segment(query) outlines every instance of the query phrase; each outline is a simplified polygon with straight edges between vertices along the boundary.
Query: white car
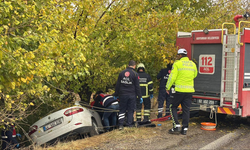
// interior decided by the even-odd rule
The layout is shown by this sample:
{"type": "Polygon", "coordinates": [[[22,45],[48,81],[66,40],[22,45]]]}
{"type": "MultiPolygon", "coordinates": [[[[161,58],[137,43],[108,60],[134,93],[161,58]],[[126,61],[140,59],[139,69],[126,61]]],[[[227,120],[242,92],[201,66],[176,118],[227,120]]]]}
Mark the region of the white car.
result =
{"type": "Polygon", "coordinates": [[[95,111],[89,108],[83,107],[82,106],[78,104],[78,105],[71,107],[66,108],[53,113],[39,120],[32,125],[29,130],[29,135],[33,141],[36,145],[43,145],[47,143],[51,143],[58,139],[61,139],[70,135],[74,134],[82,134],[80,135],[88,134],[91,136],[96,135],[103,131],[103,126],[99,114],[95,111]]]}

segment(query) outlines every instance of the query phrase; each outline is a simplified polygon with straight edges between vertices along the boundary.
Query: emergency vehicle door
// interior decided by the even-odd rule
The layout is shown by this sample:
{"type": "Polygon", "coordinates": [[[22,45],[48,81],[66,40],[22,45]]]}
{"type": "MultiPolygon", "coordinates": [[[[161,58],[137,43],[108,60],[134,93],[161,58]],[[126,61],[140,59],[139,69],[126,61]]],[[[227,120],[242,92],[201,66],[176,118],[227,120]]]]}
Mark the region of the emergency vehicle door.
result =
{"type": "Polygon", "coordinates": [[[197,64],[199,72],[199,74],[195,79],[194,85],[195,91],[195,95],[203,95],[203,93],[210,94],[209,96],[219,97],[219,94],[221,90],[221,69],[222,59],[221,61],[222,55],[222,45],[220,44],[193,44],[192,47],[192,58],[197,64]],[[207,67],[208,65],[206,64],[212,64],[211,67],[207,67]]]}

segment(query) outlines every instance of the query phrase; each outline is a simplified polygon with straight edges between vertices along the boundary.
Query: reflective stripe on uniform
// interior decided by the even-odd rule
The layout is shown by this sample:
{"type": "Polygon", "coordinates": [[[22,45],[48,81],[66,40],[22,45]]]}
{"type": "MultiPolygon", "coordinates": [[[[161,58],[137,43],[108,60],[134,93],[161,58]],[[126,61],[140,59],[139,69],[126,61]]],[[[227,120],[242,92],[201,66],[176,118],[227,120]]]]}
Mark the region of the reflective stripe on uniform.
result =
{"type": "Polygon", "coordinates": [[[191,68],[179,68],[178,71],[186,70],[189,71],[195,71],[195,69],[191,68]]]}
{"type": "Polygon", "coordinates": [[[116,102],[114,102],[110,105],[114,105],[119,104],[117,100],[116,102]]]}
{"type": "Polygon", "coordinates": [[[149,91],[152,92],[153,90],[153,88],[149,90],[148,90],[148,86],[149,84],[153,84],[153,81],[151,81],[146,84],[140,84],[141,88],[142,86],[146,88],[146,95],[141,97],[144,98],[148,98],[150,96],[148,92],[149,91]]]}
{"type": "Polygon", "coordinates": [[[144,116],[150,116],[150,110],[144,110],[144,116]]]}
{"type": "Polygon", "coordinates": [[[103,101],[103,107],[104,105],[106,100],[114,96],[107,96],[103,101]]]}
{"type": "MultiPolygon", "coordinates": [[[[153,81],[149,81],[151,82],[148,82],[148,85],[153,84],[153,81]]],[[[153,88],[148,91],[152,92],[153,90],[153,88]]]]}
{"type": "Polygon", "coordinates": [[[163,108],[158,108],[158,112],[160,113],[163,112],[163,108]]]}
{"type": "Polygon", "coordinates": [[[151,81],[147,83],[149,84],[147,85],[152,84],[153,84],[153,81],[151,81]]]}
{"type": "Polygon", "coordinates": [[[125,118],[125,113],[121,114],[119,114],[119,116],[118,120],[125,118]]]}
{"type": "MultiPolygon", "coordinates": [[[[166,86],[166,90],[168,90],[172,87],[170,87],[170,82],[167,82],[166,86]]],[[[170,74],[168,80],[169,81],[173,80],[172,79],[172,74],[170,74]]]]}
{"type": "Polygon", "coordinates": [[[137,112],[139,113],[136,113],[136,115],[141,115],[141,112],[137,112]]]}
{"type": "Polygon", "coordinates": [[[9,137],[6,136],[2,136],[3,139],[7,139],[9,137]]]}
{"type": "Polygon", "coordinates": [[[193,86],[181,85],[175,85],[175,87],[185,89],[193,89],[194,87],[193,86]]]}
{"type": "Polygon", "coordinates": [[[146,95],[144,96],[142,96],[142,98],[146,98],[149,97],[148,90],[148,84],[140,84],[140,87],[144,86],[146,89],[146,95]]]}

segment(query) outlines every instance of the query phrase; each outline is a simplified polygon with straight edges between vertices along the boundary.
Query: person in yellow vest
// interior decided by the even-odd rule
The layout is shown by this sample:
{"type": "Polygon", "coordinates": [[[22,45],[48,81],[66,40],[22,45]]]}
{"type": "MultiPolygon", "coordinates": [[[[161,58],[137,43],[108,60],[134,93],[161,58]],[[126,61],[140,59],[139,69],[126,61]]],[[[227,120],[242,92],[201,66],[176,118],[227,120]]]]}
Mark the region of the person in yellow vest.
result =
{"type": "Polygon", "coordinates": [[[194,86],[194,79],[197,75],[197,69],[196,64],[187,57],[187,51],[184,49],[179,49],[177,55],[177,61],[173,65],[172,70],[169,76],[168,83],[167,81],[166,88],[168,94],[173,84],[175,86],[174,90],[172,87],[172,92],[170,100],[170,111],[172,118],[173,124],[173,128],[169,130],[170,135],[171,134],[177,134],[182,133],[180,134],[186,135],[188,128],[190,113],[190,108],[192,99],[192,95],[195,91],[194,86]],[[181,104],[182,108],[182,129],[178,120],[177,109],[178,105],[181,104]]]}

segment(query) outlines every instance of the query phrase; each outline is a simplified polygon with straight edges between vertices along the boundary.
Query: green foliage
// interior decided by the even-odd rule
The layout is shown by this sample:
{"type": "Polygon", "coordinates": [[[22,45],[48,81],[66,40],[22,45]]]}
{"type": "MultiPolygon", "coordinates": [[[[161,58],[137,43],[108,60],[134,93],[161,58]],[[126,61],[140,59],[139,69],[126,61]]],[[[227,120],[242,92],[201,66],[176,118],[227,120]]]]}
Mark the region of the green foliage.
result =
{"type": "Polygon", "coordinates": [[[142,62],[146,65],[146,70],[152,77],[156,82],[156,74],[171,60],[166,60],[165,57],[174,57],[177,49],[175,45],[177,31],[182,31],[201,30],[205,28],[221,28],[221,23],[226,21],[231,23],[234,15],[244,13],[244,9],[239,9],[241,5],[241,1],[236,0],[225,3],[221,0],[216,1],[202,0],[198,1],[194,0],[132,0],[114,1],[106,0],[102,1],[98,0],[87,0],[83,1],[75,0],[68,1],[48,0],[34,1],[36,0],[5,0],[0,3],[0,86],[1,100],[0,107],[3,114],[9,111],[27,114],[26,111],[31,111],[41,104],[37,114],[43,114],[48,111],[46,106],[50,106],[50,110],[55,108],[58,109],[68,104],[67,96],[72,92],[79,93],[83,101],[88,101],[91,93],[97,90],[105,90],[108,88],[114,88],[117,79],[118,73],[126,67],[129,60],[133,59],[138,62],[142,62]]]}

